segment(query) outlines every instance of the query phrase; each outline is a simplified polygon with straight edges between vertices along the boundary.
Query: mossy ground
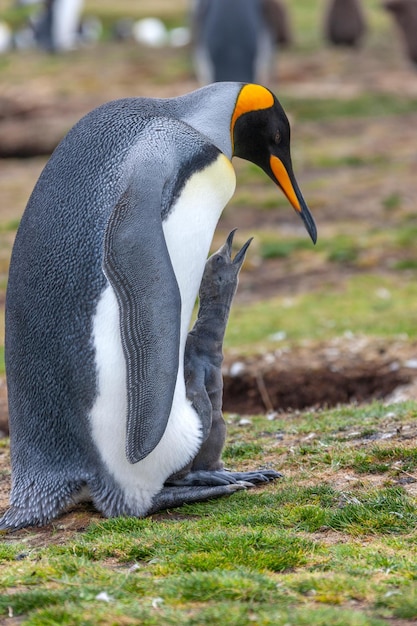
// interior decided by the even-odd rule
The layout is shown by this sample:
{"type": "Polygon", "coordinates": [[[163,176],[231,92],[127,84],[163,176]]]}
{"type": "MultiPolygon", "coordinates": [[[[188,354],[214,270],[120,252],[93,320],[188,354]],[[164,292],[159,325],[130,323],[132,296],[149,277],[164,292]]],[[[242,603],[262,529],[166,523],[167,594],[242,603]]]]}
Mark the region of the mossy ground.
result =
{"type": "Polygon", "coordinates": [[[70,513],[46,528],[21,531],[4,537],[0,549],[0,610],[3,616],[22,617],[25,624],[207,624],[211,621],[229,624],[298,624],[383,625],[398,617],[404,626],[417,620],[417,558],[416,451],[412,440],[416,433],[416,403],[388,406],[375,403],[366,407],[346,407],[325,411],[282,414],[272,421],[258,415],[241,425],[238,417],[229,416],[229,442],[224,455],[228,467],[272,466],[284,472],[284,478],[265,487],[236,494],[230,498],[187,506],[141,520],[131,518],[103,520],[86,506],[70,513]]]}

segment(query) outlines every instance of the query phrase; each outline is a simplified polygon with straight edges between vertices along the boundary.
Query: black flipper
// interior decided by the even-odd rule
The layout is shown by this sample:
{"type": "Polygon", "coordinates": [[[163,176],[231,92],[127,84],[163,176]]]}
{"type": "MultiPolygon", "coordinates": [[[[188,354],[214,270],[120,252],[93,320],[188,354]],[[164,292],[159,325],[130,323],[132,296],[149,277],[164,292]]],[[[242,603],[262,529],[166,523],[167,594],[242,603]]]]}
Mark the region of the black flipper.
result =
{"type": "MultiPolygon", "coordinates": [[[[127,417],[126,454],[129,461],[135,463],[146,457],[158,444],[166,428],[171,409],[177,375],[179,355],[181,303],[179,290],[168,252],[162,228],[160,198],[155,198],[155,187],[141,193],[132,185],[123,195],[110,216],[105,235],[103,268],[118,300],[120,315],[120,330],[127,371],[127,417]]],[[[122,419],[122,415],[114,419],[122,419]]]]}

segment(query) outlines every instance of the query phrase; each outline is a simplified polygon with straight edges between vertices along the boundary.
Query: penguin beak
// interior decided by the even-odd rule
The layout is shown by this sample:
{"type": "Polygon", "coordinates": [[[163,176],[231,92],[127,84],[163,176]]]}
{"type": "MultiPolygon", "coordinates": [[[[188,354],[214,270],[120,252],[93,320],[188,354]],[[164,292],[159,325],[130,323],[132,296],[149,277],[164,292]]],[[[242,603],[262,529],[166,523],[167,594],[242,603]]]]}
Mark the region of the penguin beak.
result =
{"type": "MultiPolygon", "coordinates": [[[[225,258],[231,262],[233,240],[237,228],[234,228],[229,234],[225,243],[219,250],[216,254],[221,254],[225,258]]],[[[246,254],[246,252],[250,244],[253,239],[253,237],[248,240],[238,252],[233,260],[232,264],[239,266],[242,264],[246,254]]]]}
{"type": "Polygon", "coordinates": [[[246,254],[246,252],[250,244],[253,239],[253,237],[251,237],[243,246],[238,252],[235,257],[233,261],[233,265],[235,265],[239,266],[242,264],[246,254]]]}
{"type": "Polygon", "coordinates": [[[223,247],[229,259],[231,258],[233,241],[235,233],[237,230],[237,228],[234,228],[229,234],[225,243],[223,247]]]}
{"type": "Polygon", "coordinates": [[[297,184],[294,176],[290,168],[287,169],[281,159],[274,155],[270,156],[270,167],[275,181],[280,187],[293,207],[300,216],[303,221],[307,231],[315,245],[317,239],[317,229],[313,218],[307,205],[297,184]]]}
{"type": "Polygon", "coordinates": [[[237,228],[234,228],[229,234],[226,241],[223,245],[218,251],[217,254],[219,254],[228,260],[231,261],[232,249],[233,242],[235,231],[236,233],[237,228]]]}

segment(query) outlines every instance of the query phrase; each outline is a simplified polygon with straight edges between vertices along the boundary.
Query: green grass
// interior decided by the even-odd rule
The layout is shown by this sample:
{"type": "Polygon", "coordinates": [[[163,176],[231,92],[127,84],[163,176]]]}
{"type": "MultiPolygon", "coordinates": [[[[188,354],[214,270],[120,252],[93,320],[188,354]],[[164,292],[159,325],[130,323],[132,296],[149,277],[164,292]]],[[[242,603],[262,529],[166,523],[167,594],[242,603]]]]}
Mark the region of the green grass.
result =
{"type": "Polygon", "coordinates": [[[395,471],[414,472],[417,467],[417,449],[405,449],[401,447],[396,448],[388,447],[381,447],[376,445],[367,451],[360,451],[356,453],[353,461],[350,466],[358,473],[376,473],[376,474],[390,471],[392,468],[395,471]]]}
{"type": "Polygon", "coordinates": [[[226,348],[238,347],[252,352],[273,347],[275,333],[280,332],[285,333],[285,340],[298,342],[307,339],[327,339],[345,334],[363,334],[373,337],[392,337],[405,335],[412,339],[416,338],[417,332],[415,321],[417,314],[417,284],[414,277],[399,282],[392,278],[383,278],[368,273],[350,279],[337,290],[327,289],[326,285],[312,292],[292,297],[290,301],[285,297],[243,306],[233,306],[226,336],[226,348]]]}
{"type": "MultiPolygon", "coordinates": [[[[388,94],[366,93],[353,98],[339,99],[326,98],[321,99],[313,98],[296,98],[285,94],[280,97],[282,105],[298,120],[327,120],[343,117],[353,118],[358,117],[380,117],[390,115],[399,115],[417,111],[417,98],[412,98],[388,94]]],[[[355,160],[354,166],[360,165],[360,161],[355,160]]]]}
{"type": "Polygon", "coordinates": [[[93,522],[83,533],[77,533],[63,542],[60,538],[61,520],[56,521],[55,541],[41,542],[39,531],[26,531],[4,537],[0,549],[0,620],[11,614],[31,626],[50,624],[179,624],[244,624],[334,626],[382,626],[386,619],[417,619],[417,508],[414,496],[396,482],[395,474],[387,475],[386,465],[401,465],[414,472],[417,460],[415,448],[402,446],[398,440],[387,440],[381,445],[363,438],[358,450],[358,439],[343,439],[345,432],[362,430],[362,434],[383,432],[394,422],[404,428],[412,426],[417,416],[417,404],[410,403],[388,407],[377,403],[364,407],[350,407],[282,416],[272,422],[254,415],[250,429],[242,431],[235,420],[229,420],[229,443],[224,457],[233,468],[245,463],[255,468],[266,458],[286,474],[283,479],[262,489],[244,491],[227,498],[183,507],[168,514],[147,519],[119,518],[93,522]],[[314,425],[318,444],[306,446],[304,436],[314,425]],[[276,433],[291,438],[292,445],[277,446],[276,433]],[[353,462],[329,465],[329,454],[353,462]],[[236,453],[237,449],[249,451],[252,456],[236,453]],[[352,479],[343,482],[347,470],[352,479]],[[377,475],[383,482],[374,486],[377,475]]]}
{"type": "Polygon", "coordinates": [[[260,248],[260,255],[263,259],[284,258],[288,257],[298,250],[307,250],[311,249],[311,243],[306,239],[296,239],[284,240],[273,238],[262,241],[260,248]]]}

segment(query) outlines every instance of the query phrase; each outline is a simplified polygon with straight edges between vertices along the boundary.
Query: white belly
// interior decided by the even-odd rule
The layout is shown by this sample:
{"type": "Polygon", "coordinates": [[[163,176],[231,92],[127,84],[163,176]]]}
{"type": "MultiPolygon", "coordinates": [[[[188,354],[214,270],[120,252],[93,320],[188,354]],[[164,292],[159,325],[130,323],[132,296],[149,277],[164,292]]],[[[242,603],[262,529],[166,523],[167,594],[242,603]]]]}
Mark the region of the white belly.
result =
{"type": "Polygon", "coordinates": [[[178,374],[172,407],[165,433],[156,447],[146,458],[135,464],[129,464],[125,455],[127,397],[126,392],[126,370],[119,330],[119,312],[116,297],[110,285],[104,291],[99,301],[94,321],[93,335],[98,375],[98,396],[90,416],[93,436],[104,463],[129,500],[137,509],[139,514],[146,513],[154,496],[161,488],[167,477],[181,468],[194,457],[200,447],[201,435],[199,419],[186,397],[183,370],[184,348],[192,313],[213,234],[221,212],[233,193],[235,186],[235,174],[230,161],[222,154],[217,161],[188,181],[175,205],[163,225],[164,234],[181,295],[182,307],[178,374]]]}
{"type": "Polygon", "coordinates": [[[163,226],[164,234],[181,295],[182,304],[181,327],[181,338],[184,346],[188,331],[191,317],[214,232],[219,218],[224,207],[232,196],[235,186],[235,173],[229,160],[222,155],[215,163],[190,179],[183,190],[180,197],[163,226]]]}

